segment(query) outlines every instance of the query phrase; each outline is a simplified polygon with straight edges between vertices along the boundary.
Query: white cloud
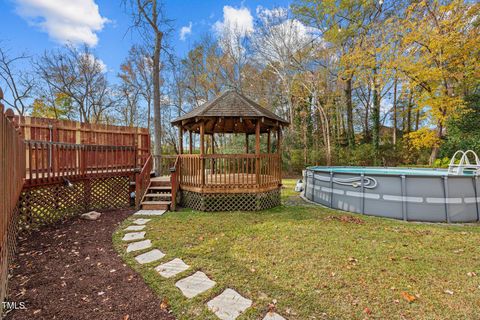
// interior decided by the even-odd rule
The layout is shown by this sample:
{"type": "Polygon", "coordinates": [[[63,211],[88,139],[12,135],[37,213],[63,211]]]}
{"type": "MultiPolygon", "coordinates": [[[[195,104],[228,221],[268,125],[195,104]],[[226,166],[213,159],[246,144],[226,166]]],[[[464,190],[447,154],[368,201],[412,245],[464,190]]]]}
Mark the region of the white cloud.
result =
{"type": "Polygon", "coordinates": [[[47,33],[53,39],[61,43],[86,44],[90,46],[95,46],[98,42],[98,37],[96,33],[102,30],[108,19],[101,16],[97,5],[94,0],[16,0],[16,7],[17,13],[31,24],[38,27],[47,33]]]}
{"type": "Polygon", "coordinates": [[[188,26],[183,26],[180,30],[180,40],[185,41],[186,37],[192,33],[192,22],[189,22],[188,26]]]}
{"type": "Polygon", "coordinates": [[[85,59],[86,63],[92,67],[97,68],[103,73],[107,72],[108,71],[107,66],[102,60],[94,56],[94,55],[90,53],[88,54],[84,54],[83,57],[85,59]]]}
{"type": "Polygon", "coordinates": [[[288,9],[283,7],[277,7],[272,9],[264,8],[263,6],[259,5],[256,9],[256,13],[259,18],[263,20],[268,19],[279,18],[283,18],[288,16],[288,9]]]}
{"type": "Polygon", "coordinates": [[[245,36],[253,32],[253,17],[249,9],[244,7],[237,9],[233,7],[229,6],[223,6],[223,21],[218,21],[213,25],[213,29],[219,34],[223,34],[227,32],[236,33],[242,36],[245,36]]]}
{"type": "Polygon", "coordinates": [[[261,6],[256,7],[256,13],[261,25],[256,31],[253,37],[253,43],[257,50],[256,58],[262,63],[269,61],[273,61],[277,62],[282,61],[288,61],[295,52],[305,49],[309,46],[313,45],[317,46],[321,44],[322,40],[319,36],[318,30],[314,28],[308,27],[298,20],[290,18],[288,13],[288,9],[280,7],[272,9],[268,9],[261,6]]]}

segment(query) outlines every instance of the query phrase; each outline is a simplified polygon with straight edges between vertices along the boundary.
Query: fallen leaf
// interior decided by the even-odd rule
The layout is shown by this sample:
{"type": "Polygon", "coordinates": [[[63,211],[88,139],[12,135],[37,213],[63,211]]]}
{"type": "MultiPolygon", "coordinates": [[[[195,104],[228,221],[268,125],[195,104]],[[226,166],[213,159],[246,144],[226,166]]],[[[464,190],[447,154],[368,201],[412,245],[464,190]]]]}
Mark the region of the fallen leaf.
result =
{"type": "Polygon", "coordinates": [[[367,307],[366,307],[363,312],[369,315],[373,312],[367,307]]]}
{"type": "Polygon", "coordinates": [[[276,308],[275,304],[271,303],[269,303],[268,308],[268,312],[271,313],[275,312],[276,308]]]}
{"type": "Polygon", "coordinates": [[[129,315],[128,314],[124,316],[123,319],[124,320],[129,320],[129,315]]]}
{"type": "Polygon", "coordinates": [[[477,275],[477,273],[475,272],[469,272],[468,271],[467,276],[472,277],[476,277],[477,275]]]}
{"type": "Polygon", "coordinates": [[[403,291],[401,294],[403,298],[409,302],[410,303],[414,302],[417,298],[416,297],[412,295],[407,292],[403,291]]]}
{"type": "Polygon", "coordinates": [[[358,262],[358,259],[354,258],[355,257],[350,257],[349,256],[348,261],[354,263],[358,262]]]}
{"type": "Polygon", "coordinates": [[[161,303],[160,305],[160,309],[164,310],[168,309],[169,306],[167,298],[164,298],[161,303]]]}

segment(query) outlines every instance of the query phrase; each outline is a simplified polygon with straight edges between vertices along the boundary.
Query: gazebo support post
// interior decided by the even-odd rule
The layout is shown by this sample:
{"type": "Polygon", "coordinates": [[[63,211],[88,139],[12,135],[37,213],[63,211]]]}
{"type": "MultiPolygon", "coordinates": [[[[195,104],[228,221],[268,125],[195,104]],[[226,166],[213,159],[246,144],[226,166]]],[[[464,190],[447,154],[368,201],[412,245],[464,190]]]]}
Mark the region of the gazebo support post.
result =
{"type": "Polygon", "coordinates": [[[256,181],[257,185],[260,185],[260,123],[261,119],[257,119],[256,123],[255,138],[255,150],[256,166],[255,170],[256,174],[256,181]]]}
{"type": "Polygon", "coordinates": [[[281,130],[281,126],[278,126],[277,131],[277,151],[279,160],[278,161],[278,167],[279,165],[278,172],[278,177],[281,185],[282,182],[281,180],[282,172],[282,163],[281,146],[282,134],[281,130]]]}
{"type": "Polygon", "coordinates": [[[202,188],[205,184],[205,158],[204,160],[205,144],[204,133],[205,129],[204,122],[202,119],[202,121],[200,124],[200,148],[201,172],[201,182],[202,188]]]}
{"type": "Polygon", "coordinates": [[[248,154],[249,152],[249,135],[247,132],[245,135],[245,153],[248,154]]]}
{"type": "MultiPolygon", "coordinates": [[[[214,154],[215,154],[215,144],[214,133],[212,133],[211,136],[211,153],[214,154]]],[[[213,175],[215,172],[215,160],[216,159],[212,158],[211,165],[211,174],[213,175]]]]}
{"type": "Polygon", "coordinates": [[[271,139],[270,141],[271,137],[270,130],[268,130],[267,137],[267,154],[270,153],[270,149],[271,139]]]}
{"type": "Polygon", "coordinates": [[[183,154],[183,127],[180,126],[179,129],[179,154],[183,154]]]}
{"type": "Polygon", "coordinates": [[[193,141],[192,132],[193,131],[189,130],[189,153],[192,154],[193,152],[193,141]]]}

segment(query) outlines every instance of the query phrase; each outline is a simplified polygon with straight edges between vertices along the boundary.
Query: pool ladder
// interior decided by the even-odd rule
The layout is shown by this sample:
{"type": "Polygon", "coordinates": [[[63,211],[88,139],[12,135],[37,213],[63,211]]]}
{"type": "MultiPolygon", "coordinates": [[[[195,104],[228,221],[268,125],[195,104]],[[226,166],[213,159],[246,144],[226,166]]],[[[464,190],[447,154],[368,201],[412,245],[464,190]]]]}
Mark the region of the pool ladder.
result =
{"type": "Polygon", "coordinates": [[[458,175],[463,174],[465,169],[470,170],[474,172],[474,174],[480,174],[480,160],[477,154],[472,150],[463,151],[459,149],[453,156],[450,161],[448,169],[448,174],[458,175]],[[470,163],[468,156],[470,153],[473,157],[476,163],[470,163]],[[457,155],[461,155],[459,163],[455,163],[457,155]]]}

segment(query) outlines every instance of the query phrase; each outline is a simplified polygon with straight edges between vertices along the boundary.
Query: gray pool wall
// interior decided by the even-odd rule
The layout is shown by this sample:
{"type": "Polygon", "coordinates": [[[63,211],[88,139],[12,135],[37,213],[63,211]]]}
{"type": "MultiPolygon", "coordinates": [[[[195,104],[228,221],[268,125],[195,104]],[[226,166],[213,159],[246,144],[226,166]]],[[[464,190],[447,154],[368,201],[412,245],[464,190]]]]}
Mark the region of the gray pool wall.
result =
{"type": "Polygon", "coordinates": [[[454,223],[479,221],[480,214],[479,207],[480,198],[477,193],[480,188],[480,182],[477,175],[454,175],[390,174],[368,173],[360,173],[336,172],[330,167],[307,168],[304,173],[305,191],[305,198],[331,208],[369,215],[412,221],[437,222],[450,222],[454,223]]]}

